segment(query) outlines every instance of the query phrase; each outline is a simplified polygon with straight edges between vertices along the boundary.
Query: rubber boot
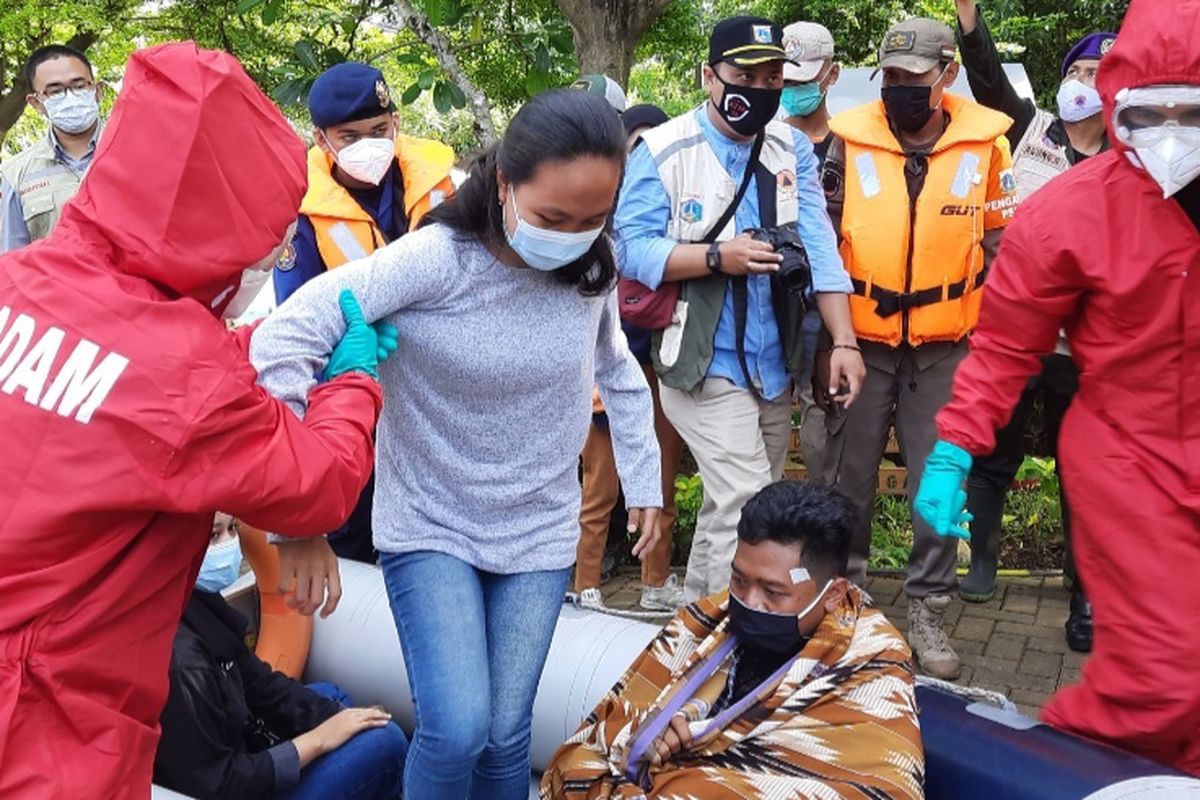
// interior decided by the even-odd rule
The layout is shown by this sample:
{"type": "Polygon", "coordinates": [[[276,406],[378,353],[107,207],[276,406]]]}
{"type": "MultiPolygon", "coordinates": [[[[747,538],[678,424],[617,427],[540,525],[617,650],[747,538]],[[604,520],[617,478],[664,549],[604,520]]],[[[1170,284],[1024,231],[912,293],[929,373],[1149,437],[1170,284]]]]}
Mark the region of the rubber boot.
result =
{"type": "Polygon", "coordinates": [[[1093,642],[1093,629],[1092,606],[1082,591],[1074,591],[1071,596],[1069,617],[1065,625],[1065,634],[1067,643],[1071,650],[1082,653],[1091,653],[1093,642]]]}
{"type": "Polygon", "coordinates": [[[985,603],[994,597],[998,561],[999,527],[993,527],[986,533],[980,530],[980,526],[972,524],[970,545],[971,553],[970,567],[967,574],[960,584],[960,596],[965,601],[975,603],[985,603]]]}

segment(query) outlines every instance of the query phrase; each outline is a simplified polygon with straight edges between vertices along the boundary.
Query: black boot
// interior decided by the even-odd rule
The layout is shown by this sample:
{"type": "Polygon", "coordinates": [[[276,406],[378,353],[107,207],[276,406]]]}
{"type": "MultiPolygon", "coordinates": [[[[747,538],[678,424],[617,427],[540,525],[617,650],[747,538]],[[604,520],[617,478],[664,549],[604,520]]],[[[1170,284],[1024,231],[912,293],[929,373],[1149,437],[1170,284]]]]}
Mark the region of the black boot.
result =
{"type": "Polygon", "coordinates": [[[1093,642],[1093,623],[1091,603],[1081,591],[1074,591],[1070,603],[1070,613],[1065,626],[1066,641],[1071,650],[1082,653],[1091,653],[1093,642]]]}
{"type": "Polygon", "coordinates": [[[968,573],[960,584],[960,596],[965,602],[982,603],[989,601],[994,596],[998,559],[998,550],[999,528],[993,528],[987,533],[983,533],[975,523],[971,524],[971,561],[968,573]]]}
{"type": "MultiPolygon", "coordinates": [[[[973,518],[969,525],[971,558],[969,571],[960,584],[960,596],[965,602],[984,603],[994,598],[1000,536],[1005,497],[1017,465],[1004,453],[998,451],[977,461],[967,480],[967,509],[973,518]]],[[[1016,439],[1016,455],[1019,464],[1020,440],[1019,435],[1016,439]]]]}

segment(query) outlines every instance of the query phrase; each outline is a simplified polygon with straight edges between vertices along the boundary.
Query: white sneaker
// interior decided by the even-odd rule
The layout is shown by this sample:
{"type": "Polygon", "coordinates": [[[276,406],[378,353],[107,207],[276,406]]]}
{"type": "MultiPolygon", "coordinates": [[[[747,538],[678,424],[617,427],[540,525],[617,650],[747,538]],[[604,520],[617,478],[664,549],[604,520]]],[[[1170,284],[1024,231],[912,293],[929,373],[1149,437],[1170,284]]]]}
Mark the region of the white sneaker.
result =
{"type": "Polygon", "coordinates": [[[578,604],[580,608],[596,611],[605,611],[606,609],[600,588],[593,587],[581,591],[578,595],[579,599],[578,604]]]}
{"type": "Polygon", "coordinates": [[[671,574],[663,585],[659,587],[645,586],[642,591],[639,607],[651,611],[676,612],[686,604],[684,588],[680,586],[676,574],[671,574]]]}

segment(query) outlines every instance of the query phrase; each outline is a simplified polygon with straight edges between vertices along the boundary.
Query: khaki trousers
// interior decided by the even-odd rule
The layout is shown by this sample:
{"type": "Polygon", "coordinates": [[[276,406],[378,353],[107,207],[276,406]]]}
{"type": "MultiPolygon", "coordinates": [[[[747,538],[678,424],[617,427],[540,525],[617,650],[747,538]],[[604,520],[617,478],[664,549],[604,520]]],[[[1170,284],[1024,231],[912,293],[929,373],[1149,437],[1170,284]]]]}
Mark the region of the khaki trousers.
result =
{"type": "MultiPolygon", "coordinates": [[[[620,487],[610,433],[607,428],[591,425],[582,455],[583,481],[580,520],[581,535],[577,550],[575,591],[600,586],[601,567],[610,525],[610,517],[619,497],[620,487]]],[[[665,416],[660,402],[658,378],[651,364],[642,366],[654,398],[656,432],[662,456],[662,490],[664,506],[660,521],[661,536],[657,545],[642,563],[641,577],[644,586],[662,587],[669,575],[676,513],[675,494],[675,480],[682,455],[683,441],[665,416]]]]}
{"type": "Polygon", "coordinates": [[[685,595],[689,602],[727,588],[737,539],[736,529],[743,505],[763,487],[782,478],[786,462],[790,430],[790,391],[772,401],[758,401],[751,392],[721,378],[708,378],[696,391],[684,392],[664,386],[661,390],[663,408],[696,459],[704,489],[704,499],[699,513],[685,580],[685,595]]]}

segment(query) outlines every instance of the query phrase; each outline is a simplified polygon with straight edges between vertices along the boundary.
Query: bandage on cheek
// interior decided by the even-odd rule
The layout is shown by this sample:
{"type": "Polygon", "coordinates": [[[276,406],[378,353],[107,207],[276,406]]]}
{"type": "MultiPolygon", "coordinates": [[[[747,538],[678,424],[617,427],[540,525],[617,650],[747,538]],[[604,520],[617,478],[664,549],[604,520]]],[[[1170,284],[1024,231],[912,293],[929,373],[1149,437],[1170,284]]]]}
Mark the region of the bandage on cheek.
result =
{"type": "Polygon", "coordinates": [[[790,577],[793,584],[799,584],[811,580],[810,574],[808,570],[802,567],[790,569],[790,577]]]}

